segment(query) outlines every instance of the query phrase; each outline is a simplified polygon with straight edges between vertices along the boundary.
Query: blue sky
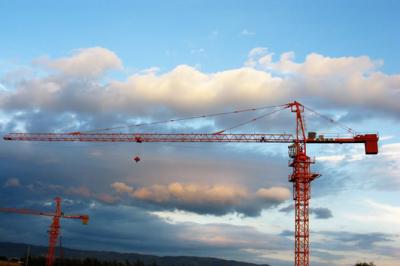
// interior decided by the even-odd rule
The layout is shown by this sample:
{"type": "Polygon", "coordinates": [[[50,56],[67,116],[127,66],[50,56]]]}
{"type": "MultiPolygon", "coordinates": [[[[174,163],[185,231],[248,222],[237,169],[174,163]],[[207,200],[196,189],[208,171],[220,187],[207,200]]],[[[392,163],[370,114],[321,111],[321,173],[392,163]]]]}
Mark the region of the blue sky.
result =
{"type": "MultiPolygon", "coordinates": [[[[78,131],[218,112],[244,108],[282,104],[296,100],[361,132],[380,132],[380,152],[379,156],[365,156],[362,145],[311,146],[308,152],[318,160],[313,169],[323,175],[313,183],[311,234],[312,261],[319,265],[345,266],[363,259],[375,261],[379,266],[395,266],[400,257],[399,204],[400,104],[399,16],[399,1],[140,1],[121,1],[114,3],[103,1],[34,1],[1,1],[0,6],[1,28],[0,45],[0,132],[4,134],[11,131],[46,132],[78,131]]],[[[293,221],[291,186],[287,181],[287,149],[286,145],[154,144],[21,143],[1,141],[0,146],[0,206],[52,210],[52,197],[62,196],[66,212],[88,213],[92,218],[87,228],[71,221],[63,221],[63,242],[70,247],[170,255],[212,256],[283,266],[293,265],[293,221]],[[130,160],[137,154],[143,158],[137,165],[130,160]]],[[[46,219],[0,214],[1,241],[20,241],[22,235],[30,243],[47,245],[46,219]],[[27,220],[33,225],[26,229],[27,220]]],[[[143,131],[170,132],[215,132],[262,114],[262,112],[213,118],[139,129],[143,131]]],[[[287,110],[259,122],[230,132],[293,133],[295,117],[287,110]]],[[[306,113],[307,129],[324,133],[344,133],[341,128],[306,113]]]]}
{"type": "Polygon", "coordinates": [[[59,56],[74,49],[100,45],[117,52],[129,67],[142,69],[155,65],[167,70],[179,64],[200,64],[205,71],[221,70],[240,66],[250,50],[255,47],[266,47],[278,54],[287,51],[295,51],[300,60],[313,51],[331,56],[368,55],[372,58],[385,60],[384,70],[390,73],[395,72],[398,67],[399,55],[395,52],[400,38],[397,33],[399,3],[395,1],[298,1],[238,1],[234,3],[227,1],[150,1],[143,2],[121,1],[114,5],[104,1],[87,1],[83,2],[67,1],[56,2],[50,1],[29,2],[23,1],[3,1],[1,5],[2,28],[2,58],[26,61],[43,54],[54,56],[59,56]],[[251,34],[244,36],[240,34],[245,31],[251,34]],[[202,53],[194,53],[200,49],[205,49],[202,53]]]}

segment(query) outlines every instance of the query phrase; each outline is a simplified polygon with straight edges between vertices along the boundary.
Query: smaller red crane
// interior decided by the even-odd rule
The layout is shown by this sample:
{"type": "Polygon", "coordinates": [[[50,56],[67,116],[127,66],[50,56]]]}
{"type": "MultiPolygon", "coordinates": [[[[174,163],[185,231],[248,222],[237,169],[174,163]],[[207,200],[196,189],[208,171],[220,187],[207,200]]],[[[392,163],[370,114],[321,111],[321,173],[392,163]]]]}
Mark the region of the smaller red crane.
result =
{"type": "Polygon", "coordinates": [[[80,219],[84,225],[88,224],[89,219],[89,215],[74,215],[64,214],[61,209],[61,198],[56,196],[55,200],[56,204],[56,208],[55,212],[45,212],[34,210],[25,209],[9,208],[0,208],[0,212],[15,213],[33,215],[37,215],[44,216],[53,217],[53,219],[48,232],[49,234],[49,244],[47,258],[46,262],[46,266],[53,266],[55,258],[55,250],[60,228],[60,218],[76,219],[80,219]]]}

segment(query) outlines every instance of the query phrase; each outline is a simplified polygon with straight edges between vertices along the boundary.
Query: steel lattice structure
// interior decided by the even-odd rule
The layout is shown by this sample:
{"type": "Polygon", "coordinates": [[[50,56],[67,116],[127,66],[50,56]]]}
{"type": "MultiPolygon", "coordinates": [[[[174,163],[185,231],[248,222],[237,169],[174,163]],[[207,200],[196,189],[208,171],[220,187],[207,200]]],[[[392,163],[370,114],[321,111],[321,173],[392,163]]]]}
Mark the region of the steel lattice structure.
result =
{"type": "Polygon", "coordinates": [[[30,215],[35,215],[52,217],[52,222],[49,228],[49,242],[47,255],[46,262],[46,266],[53,266],[55,258],[55,251],[60,229],[61,228],[60,221],[61,218],[73,219],[77,219],[81,220],[83,224],[87,224],[89,220],[89,215],[72,215],[63,213],[61,207],[61,198],[57,197],[53,200],[55,200],[56,206],[55,212],[45,212],[34,210],[25,209],[9,208],[0,208],[0,212],[14,213],[30,215]]]}
{"type": "MultiPolygon", "coordinates": [[[[194,133],[190,134],[184,133],[177,134],[169,133],[108,133],[86,132],[56,133],[11,133],[4,136],[4,140],[25,141],[61,141],[84,142],[135,142],[139,143],[146,142],[191,142],[240,143],[288,143],[290,161],[289,166],[293,168],[292,174],[289,177],[289,181],[293,183],[293,198],[295,202],[295,255],[294,266],[309,266],[310,262],[309,239],[309,202],[311,195],[311,182],[320,175],[311,172],[311,166],[314,162],[307,154],[307,144],[332,144],[357,143],[364,144],[366,154],[378,154],[378,134],[356,134],[346,137],[342,137],[328,138],[319,136],[311,135],[306,136],[305,122],[303,114],[305,107],[297,101],[284,105],[284,109],[290,108],[292,112],[296,114],[296,134],[229,134],[223,133],[225,130],[215,133],[194,133]]],[[[239,125],[254,121],[265,116],[265,114],[246,122],[239,125]]],[[[237,113],[256,109],[248,109],[231,112],[229,113],[237,113]]],[[[183,120],[187,118],[175,120],[167,120],[165,122],[183,120]]],[[[139,157],[136,157],[135,162],[141,161],[139,157]]],[[[153,124],[162,123],[160,122],[154,122],[153,124]]],[[[212,116],[219,115],[214,113],[212,116]]]]}

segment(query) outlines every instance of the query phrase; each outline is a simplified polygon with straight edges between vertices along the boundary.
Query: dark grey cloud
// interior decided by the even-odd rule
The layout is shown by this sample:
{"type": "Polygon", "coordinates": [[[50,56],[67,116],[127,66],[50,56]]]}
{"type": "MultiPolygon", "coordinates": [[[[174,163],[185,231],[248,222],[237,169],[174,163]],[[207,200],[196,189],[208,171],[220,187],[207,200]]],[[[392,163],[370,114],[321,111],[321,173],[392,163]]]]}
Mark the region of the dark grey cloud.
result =
{"type": "Polygon", "coordinates": [[[310,208],[310,213],[314,215],[316,219],[328,219],[333,217],[331,210],[327,208],[310,208]]]}
{"type": "Polygon", "coordinates": [[[395,260],[399,260],[400,249],[391,245],[392,242],[397,240],[399,236],[397,235],[379,232],[372,232],[360,233],[345,231],[320,231],[318,232],[312,232],[311,235],[318,235],[324,239],[323,241],[314,241],[310,244],[312,249],[318,249],[335,251],[335,255],[337,251],[348,250],[356,251],[361,253],[365,252],[376,255],[377,258],[382,255],[390,257],[395,260]]]}
{"type": "Polygon", "coordinates": [[[293,237],[294,235],[294,231],[286,230],[283,231],[279,234],[282,236],[289,237],[293,237]]]}
{"type": "Polygon", "coordinates": [[[347,257],[344,255],[336,254],[331,252],[316,250],[312,250],[312,255],[317,257],[322,258],[327,261],[330,261],[330,263],[326,263],[326,265],[337,265],[335,262],[341,259],[343,259],[347,257]]]}
{"type": "MultiPolygon", "coordinates": [[[[382,255],[390,257],[396,260],[400,259],[399,253],[400,249],[390,245],[394,241],[400,237],[397,235],[379,232],[375,232],[359,233],[347,231],[311,231],[310,234],[311,239],[310,243],[310,247],[313,256],[320,258],[321,261],[321,265],[338,265],[344,265],[337,262],[339,260],[346,257],[346,255],[341,255],[340,252],[346,252],[351,251],[359,253],[367,252],[372,255],[376,255],[376,259],[382,255]]],[[[280,233],[280,236],[285,237],[294,241],[294,231],[289,230],[285,230],[280,233]]]]}
{"type": "Polygon", "coordinates": [[[374,246],[378,243],[385,243],[394,241],[394,236],[389,234],[377,232],[367,233],[357,233],[340,231],[338,232],[324,231],[318,233],[329,237],[335,241],[341,242],[345,245],[349,245],[354,247],[358,249],[369,249],[374,246]]]}
{"type": "Polygon", "coordinates": [[[287,206],[279,209],[279,212],[289,213],[294,211],[294,206],[295,205],[291,204],[287,206]]]}
{"type": "Polygon", "coordinates": [[[9,142],[1,141],[0,166],[5,170],[0,182],[4,183],[11,178],[18,178],[20,185],[19,190],[27,198],[42,198],[59,196],[87,200],[95,200],[111,204],[127,204],[153,210],[185,210],[203,214],[223,215],[228,213],[237,212],[247,216],[258,216],[262,210],[276,206],[289,198],[288,184],[280,177],[286,175],[286,165],[277,157],[272,156],[267,161],[256,152],[246,152],[246,156],[252,156],[254,160],[242,163],[242,151],[232,148],[230,155],[224,156],[225,150],[218,149],[213,145],[200,145],[188,146],[172,145],[104,144],[58,143],[9,142]],[[185,189],[186,201],[172,193],[169,200],[159,201],[155,198],[139,196],[132,198],[117,193],[110,185],[116,182],[124,182],[135,188],[140,193],[139,189],[149,189],[155,195],[155,185],[167,191],[170,184],[180,183],[185,189]],[[138,153],[143,160],[137,164],[130,159],[138,153]],[[199,190],[195,196],[189,196],[188,190],[193,187],[199,190]],[[213,197],[201,196],[203,190],[213,197]],[[198,158],[208,152],[207,158],[198,158]]]}
{"type": "MultiPolygon", "coordinates": [[[[328,219],[333,217],[332,211],[328,208],[319,207],[315,208],[311,207],[309,209],[309,213],[315,216],[314,217],[314,218],[319,219],[328,219]]],[[[279,212],[288,213],[294,212],[294,206],[295,205],[291,204],[287,206],[279,209],[279,212]]]]}
{"type": "MultiPolygon", "coordinates": [[[[114,207],[97,204],[90,207],[86,204],[74,204],[68,205],[64,204],[64,210],[68,212],[89,214],[91,219],[88,225],[83,225],[76,221],[62,219],[62,230],[63,245],[68,247],[98,250],[109,250],[127,252],[136,252],[163,255],[211,256],[230,259],[244,260],[265,263],[269,263],[268,253],[277,250],[287,250],[290,246],[290,240],[275,235],[262,233],[249,226],[236,226],[225,224],[207,224],[185,223],[171,224],[139,208],[124,206],[114,207]],[[247,248],[260,251],[266,257],[259,257],[246,251],[247,248]]],[[[51,221],[45,217],[19,217],[19,215],[7,215],[0,213],[2,220],[0,227],[2,234],[1,241],[12,241],[17,242],[23,237],[26,242],[43,245],[47,245],[47,228],[51,221]],[[25,225],[29,223],[29,228],[25,225]]]]}

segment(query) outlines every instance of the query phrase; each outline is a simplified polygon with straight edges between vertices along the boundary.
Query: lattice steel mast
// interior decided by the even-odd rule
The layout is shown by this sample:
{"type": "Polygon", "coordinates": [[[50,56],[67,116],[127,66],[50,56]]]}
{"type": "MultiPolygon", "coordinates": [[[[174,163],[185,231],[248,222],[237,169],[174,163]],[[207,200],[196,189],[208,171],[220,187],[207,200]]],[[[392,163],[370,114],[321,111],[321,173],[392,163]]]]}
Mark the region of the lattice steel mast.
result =
{"type": "Polygon", "coordinates": [[[87,224],[89,220],[89,215],[71,215],[63,213],[61,207],[61,198],[57,197],[55,199],[56,207],[54,213],[50,212],[45,212],[33,210],[26,209],[8,208],[0,208],[0,212],[17,213],[19,214],[36,215],[52,217],[52,222],[48,231],[49,235],[49,243],[46,261],[46,266],[53,266],[55,258],[55,251],[60,229],[60,219],[62,218],[73,219],[77,219],[81,220],[83,224],[87,224]]]}

